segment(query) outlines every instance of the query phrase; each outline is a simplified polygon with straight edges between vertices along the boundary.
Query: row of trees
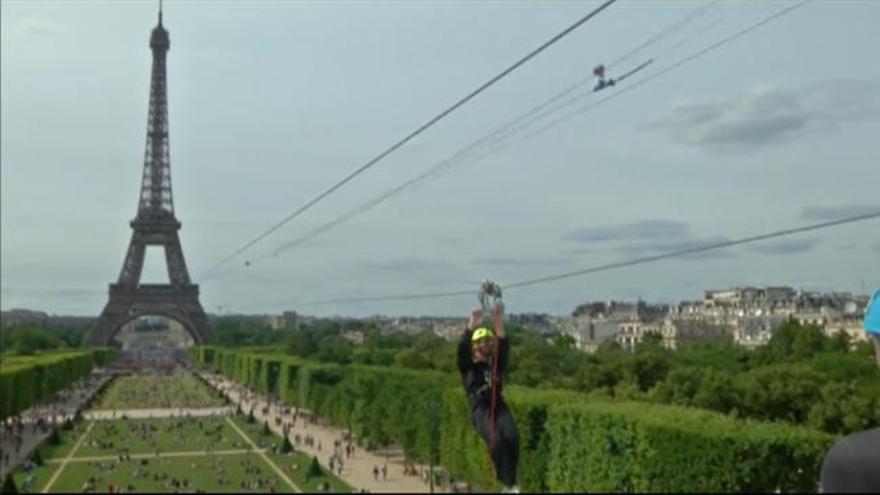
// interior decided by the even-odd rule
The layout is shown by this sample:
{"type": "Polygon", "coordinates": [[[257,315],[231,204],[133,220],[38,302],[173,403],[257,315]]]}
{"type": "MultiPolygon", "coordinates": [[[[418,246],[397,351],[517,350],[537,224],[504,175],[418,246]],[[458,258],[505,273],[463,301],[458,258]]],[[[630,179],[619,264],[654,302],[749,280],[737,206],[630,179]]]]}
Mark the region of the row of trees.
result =
{"type": "MultiPolygon", "coordinates": [[[[768,345],[751,351],[729,342],[709,342],[686,345],[675,351],[663,349],[659,335],[648,335],[634,352],[624,351],[611,340],[591,356],[575,349],[574,340],[568,335],[542,335],[519,326],[509,324],[512,352],[507,378],[510,383],[544,389],[564,389],[587,393],[597,393],[610,398],[653,402],[701,408],[741,417],[806,425],[831,433],[847,433],[880,425],[880,383],[870,343],[852,344],[844,332],[828,337],[817,326],[805,326],[791,319],[776,330],[768,345]]],[[[455,344],[430,333],[411,335],[400,332],[384,333],[372,325],[360,323],[357,327],[336,324],[289,333],[284,349],[287,354],[327,363],[373,365],[455,373],[455,344]],[[342,337],[343,328],[360,330],[365,336],[363,345],[355,345],[342,337]]]]}
{"type": "MultiPolygon", "coordinates": [[[[510,383],[546,389],[565,389],[589,393],[595,392],[616,399],[648,401],[708,409],[735,416],[766,420],[779,420],[810,426],[831,433],[846,433],[880,425],[880,389],[869,343],[853,346],[843,332],[827,338],[819,328],[790,321],[779,327],[768,345],[752,352],[729,343],[706,343],[686,346],[673,352],[659,346],[660,338],[650,336],[633,352],[624,352],[612,342],[602,346],[595,355],[585,355],[574,348],[574,340],[565,335],[542,335],[519,326],[508,325],[513,347],[508,379],[510,383]]],[[[247,346],[273,345],[285,353],[326,363],[372,365],[454,373],[455,344],[428,332],[415,335],[399,332],[385,333],[371,323],[355,321],[279,331],[234,320],[219,320],[214,326],[220,345],[247,346]],[[365,336],[363,345],[355,345],[341,336],[344,331],[360,330],[365,336]]],[[[0,331],[0,343],[7,356],[28,356],[54,349],[79,346],[87,330],[20,326],[0,331]]]]}
{"type": "MultiPolygon", "coordinates": [[[[91,329],[87,326],[76,327],[66,326],[53,326],[45,324],[18,324],[5,327],[0,332],[0,349],[5,355],[24,356],[32,356],[41,352],[60,349],[75,349],[82,348],[91,329]]],[[[218,318],[212,322],[216,344],[227,346],[257,346],[280,345],[291,338],[294,332],[289,329],[278,331],[266,326],[228,318],[218,318]]],[[[165,322],[138,321],[135,331],[152,331],[165,329],[165,322]]]]}
{"type": "MultiPolygon", "coordinates": [[[[518,421],[521,436],[520,483],[524,491],[776,491],[814,491],[822,458],[833,440],[830,435],[789,425],[755,422],[691,408],[616,400],[596,392],[589,394],[512,386],[505,395],[518,421]]],[[[316,362],[275,352],[208,347],[192,349],[192,355],[199,364],[278,398],[288,404],[306,407],[351,430],[359,440],[373,447],[394,443],[400,444],[409,455],[441,463],[457,478],[490,488],[494,482],[486,447],[470,425],[467,400],[456,375],[439,371],[316,362]]]]}
{"type": "Polygon", "coordinates": [[[52,397],[55,393],[65,388],[75,381],[89,374],[94,367],[102,365],[113,359],[116,351],[111,349],[96,348],[83,351],[49,353],[31,357],[5,357],[0,368],[0,420],[16,414],[52,397]]]}
{"type": "Polygon", "coordinates": [[[20,356],[32,356],[39,352],[64,348],[80,348],[89,329],[85,327],[55,327],[35,325],[14,325],[1,329],[0,334],[0,349],[4,354],[20,356]]]}

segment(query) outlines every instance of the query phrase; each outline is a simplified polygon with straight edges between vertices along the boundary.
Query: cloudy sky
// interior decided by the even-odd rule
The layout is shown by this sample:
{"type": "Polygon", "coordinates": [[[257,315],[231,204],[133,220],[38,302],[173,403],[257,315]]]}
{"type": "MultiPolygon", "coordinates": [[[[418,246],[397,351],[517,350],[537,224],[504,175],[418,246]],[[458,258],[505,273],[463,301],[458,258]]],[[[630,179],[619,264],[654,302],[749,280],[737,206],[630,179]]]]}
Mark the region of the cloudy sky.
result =
{"type": "MultiPolygon", "coordinates": [[[[486,276],[503,284],[880,210],[880,64],[873,63],[880,40],[880,1],[815,1],[671,71],[666,68],[794,3],[789,1],[621,0],[319,204],[216,270],[209,268],[591,10],[599,1],[340,1],[166,1],[164,21],[172,39],[168,62],[173,192],[187,264],[208,312],[278,312],[290,309],[309,314],[465,314],[476,298],[308,305],[326,299],[475,289],[486,276]],[[593,65],[605,62],[612,77],[653,58],[655,62],[613,88],[591,94],[593,65]],[[356,216],[349,214],[419,175],[424,177],[356,216]],[[335,226],[301,243],[303,236],[348,215],[335,226]]],[[[155,1],[23,1],[2,1],[2,106],[2,198],[2,309],[27,307],[62,314],[97,315],[107,300],[107,284],[118,278],[135,214],[143,162],[151,57],[147,39],[157,19],[155,1]]],[[[704,289],[744,285],[790,285],[807,289],[868,292],[880,285],[880,220],[870,221],[506,292],[508,311],[566,314],[582,301],[639,298],[664,302],[700,298],[704,289]]],[[[159,248],[149,250],[143,282],[167,281],[159,248]]]]}

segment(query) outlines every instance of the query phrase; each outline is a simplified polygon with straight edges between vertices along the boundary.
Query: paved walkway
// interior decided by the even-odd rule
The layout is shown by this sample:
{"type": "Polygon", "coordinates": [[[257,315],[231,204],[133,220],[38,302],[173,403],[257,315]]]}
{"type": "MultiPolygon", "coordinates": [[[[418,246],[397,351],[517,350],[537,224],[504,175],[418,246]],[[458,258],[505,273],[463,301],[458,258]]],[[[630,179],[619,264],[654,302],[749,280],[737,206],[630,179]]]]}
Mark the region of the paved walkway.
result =
{"type": "MultiPolygon", "coordinates": [[[[254,453],[254,449],[235,449],[233,450],[223,450],[206,452],[205,450],[196,451],[168,452],[160,453],[158,456],[154,453],[147,453],[133,454],[127,455],[131,459],[146,459],[184,457],[191,457],[244,454],[254,453]]],[[[119,461],[119,455],[107,455],[105,456],[81,456],[69,459],[69,461],[65,458],[57,458],[45,460],[45,464],[57,464],[65,462],[73,463],[80,462],[88,462],[119,461]]],[[[263,451],[267,449],[256,449],[263,451]]]]}
{"type": "MultiPolygon", "coordinates": [[[[358,490],[365,489],[370,492],[385,493],[430,493],[430,486],[418,476],[407,476],[403,474],[403,456],[399,449],[387,449],[373,453],[358,447],[352,456],[344,459],[344,466],[340,478],[358,490]],[[387,477],[374,478],[373,467],[380,469],[387,465],[387,477]]],[[[280,415],[277,408],[271,406],[265,399],[259,398],[239,385],[221,376],[200,372],[201,376],[216,388],[226,393],[233,402],[240,405],[243,411],[253,410],[258,421],[267,421],[271,430],[282,436],[282,426],[275,423],[274,418],[280,415]],[[263,408],[269,408],[269,415],[263,415],[263,408]]],[[[303,420],[296,423],[288,436],[293,444],[294,434],[311,435],[314,439],[314,446],[308,446],[303,443],[294,444],[297,450],[311,456],[316,456],[321,464],[329,470],[329,459],[333,451],[334,441],[343,439],[346,430],[326,425],[307,423],[303,420]]],[[[419,472],[424,472],[427,466],[417,465],[419,472]]],[[[446,491],[435,485],[435,492],[441,493],[446,491]]]]}
{"type": "Polygon", "coordinates": [[[83,417],[88,420],[105,420],[120,419],[124,416],[131,419],[150,418],[161,418],[191,416],[218,416],[227,415],[234,412],[234,408],[227,406],[221,407],[195,408],[149,409],[107,410],[90,410],[83,413],[83,417]]]}
{"type": "Polygon", "coordinates": [[[53,430],[51,426],[45,433],[38,429],[35,433],[32,425],[35,417],[41,417],[50,421],[54,420],[57,425],[74,416],[75,412],[85,403],[108,381],[112,378],[110,375],[94,373],[88,377],[77,382],[66,390],[58,394],[62,399],[55,406],[38,405],[20,414],[25,425],[20,448],[16,454],[13,443],[14,435],[6,435],[0,427],[0,480],[4,479],[6,475],[30,456],[34,449],[47,439],[53,430]],[[8,463],[3,461],[8,453],[8,463]]]}

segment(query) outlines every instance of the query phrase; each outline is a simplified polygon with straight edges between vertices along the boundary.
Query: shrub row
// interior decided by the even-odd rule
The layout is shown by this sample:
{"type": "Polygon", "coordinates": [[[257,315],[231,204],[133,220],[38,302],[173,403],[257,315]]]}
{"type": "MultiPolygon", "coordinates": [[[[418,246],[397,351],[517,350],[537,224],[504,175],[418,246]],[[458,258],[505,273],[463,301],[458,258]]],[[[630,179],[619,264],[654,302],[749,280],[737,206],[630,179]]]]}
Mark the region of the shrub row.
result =
{"type": "MultiPolygon", "coordinates": [[[[512,387],[504,394],[515,416],[520,434],[519,483],[525,492],[641,491],[738,492],[749,491],[815,491],[822,459],[834,438],[828,434],[789,425],[742,420],[699,409],[634,402],[614,402],[573,392],[512,387]]],[[[434,450],[440,462],[455,478],[493,489],[494,477],[485,445],[471,426],[468,403],[456,375],[382,367],[325,365],[282,355],[203,347],[192,351],[194,359],[234,380],[278,396],[284,403],[305,407],[351,430],[371,447],[397,443],[409,454],[426,461],[434,450]]]]}
{"type": "Polygon", "coordinates": [[[116,355],[113,349],[97,348],[83,351],[53,353],[29,357],[4,358],[0,372],[0,420],[13,415],[49,398],[75,381],[89,374],[94,366],[106,364],[116,355]]]}
{"type": "Polygon", "coordinates": [[[373,448],[394,443],[401,444],[409,455],[425,459],[431,455],[431,435],[432,415],[439,418],[442,413],[445,391],[455,384],[455,378],[443,373],[357,365],[347,366],[318,363],[275,353],[258,353],[215,347],[197,347],[190,351],[191,356],[198,364],[262,392],[276,396],[285,403],[306,408],[340,425],[346,426],[358,437],[373,448]]]}

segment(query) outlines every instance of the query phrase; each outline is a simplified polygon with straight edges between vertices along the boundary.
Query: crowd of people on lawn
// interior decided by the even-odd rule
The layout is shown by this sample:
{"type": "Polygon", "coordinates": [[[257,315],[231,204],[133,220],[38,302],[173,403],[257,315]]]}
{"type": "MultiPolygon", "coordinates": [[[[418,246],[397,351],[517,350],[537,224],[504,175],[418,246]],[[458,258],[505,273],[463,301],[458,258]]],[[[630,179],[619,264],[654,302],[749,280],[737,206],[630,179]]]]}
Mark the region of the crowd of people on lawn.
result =
{"type": "Polygon", "coordinates": [[[148,447],[157,454],[161,453],[162,447],[159,436],[163,432],[168,433],[175,451],[186,450],[203,450],[207,452],[215,450],[222,444],[229,444],[229,448],[244,448],[243,444],[224,436],[224,418],[220,416],[194,417],[185,415],[164,420],[139,420],[129,418],[123,415],[119,421],[97,421],[94,428],[85,442],[86,446],[102,451],[107,450],[116,451],[120,457],[129,454],[132,448],[138,444],[148,447]]]}
{"type": "MultiPolygon", "coordinates": [[[[179,461],[163,458],[153,459],[143,458],[132,461],[130,457],[123,456],[121,461],[90,461],[85,464],[93,470],[80,487],[81,493],[102,492],[105,484],[108,493],[134,493],[141,489],[148,493],[158,487],[171,493],[189,492],[202,493],[213,491],[214,486],[199,486],[198,482],[191,479],[195,477],[200,469],[211,473],[207,478],[214,479],[219,487],[233,485],[226,464],[229,458],[219,455],[212,455],[209,460],[193,460],[186,466],[188,475],[172,474],[180,469],[179,461]],[[108,480],[118,471],[129,472],[131,482],[117,485],[108,480]]],[[[279,483],[278,478],[268,473],[264,474],[262,468],[252,459],[238,459],[239,470],[245,474],[236,488],[242,491],[250,491],[276,493],[279,483]]]]}
{"type": "Polygon", "coordinates": [[[103,394],[104,401],[101,408],[116,409],[131,409],[197,407],[207,407],[221,405],[220,400],[214,396],[212,391],[187,372],[177,371],[166,373],[153,373],[130,376],[116,383],[103,394]],[[172,387],[168,386],[168,379],[173,379],[176,384],[172,387]]]}

